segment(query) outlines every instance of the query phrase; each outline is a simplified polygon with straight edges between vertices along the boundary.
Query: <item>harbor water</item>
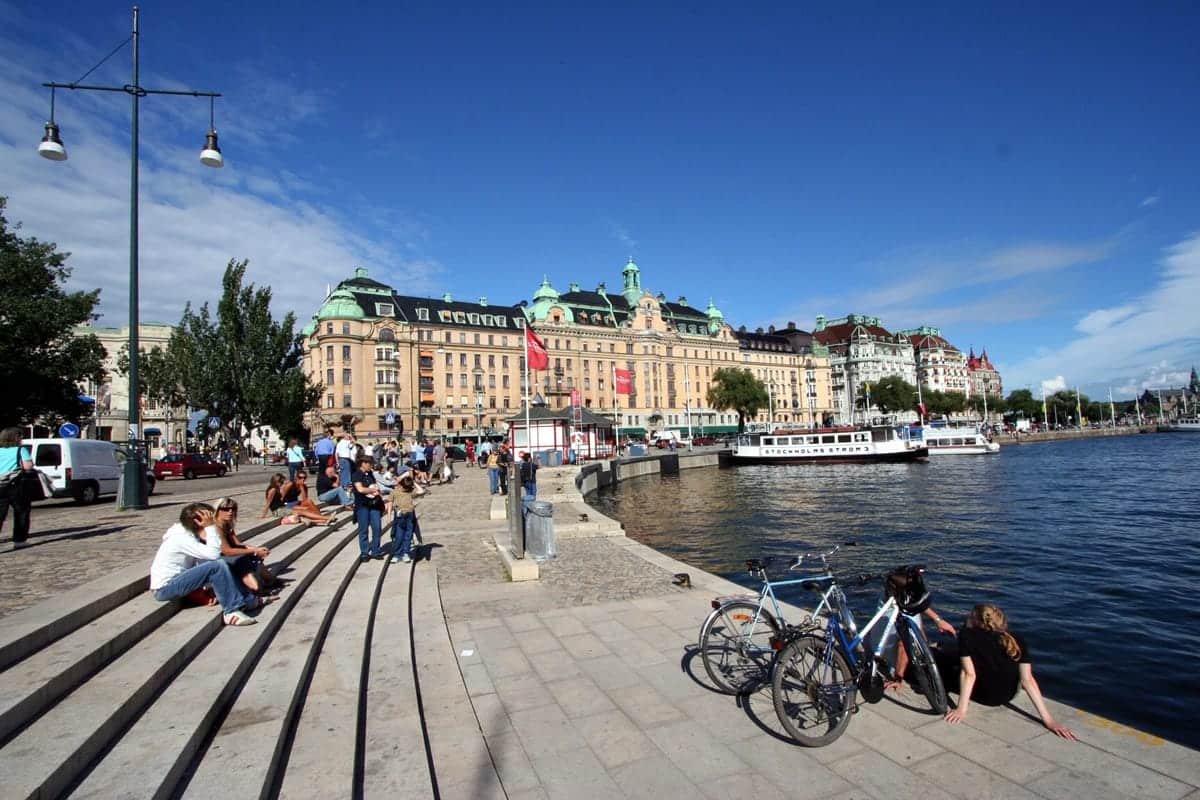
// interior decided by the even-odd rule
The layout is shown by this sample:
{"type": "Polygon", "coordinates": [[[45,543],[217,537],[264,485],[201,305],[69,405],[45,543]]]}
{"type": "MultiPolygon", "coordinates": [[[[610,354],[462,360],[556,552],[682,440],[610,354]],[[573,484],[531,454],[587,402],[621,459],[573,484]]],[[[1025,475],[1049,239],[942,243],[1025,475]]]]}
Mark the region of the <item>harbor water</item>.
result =
{"type": "MultiPolygon", "coordinates": [[[[1146,732],[1200,749],[1200,729],[1193,723],[1200,686],[1200,518],[1197,490],[1200,473],[1200,435],[1150,434],[1007,446],[993,456],[944,456],[919,464],[758,466],[684,470],[677,476],[638,478],[600,492],[594,501],[603,512],[623,522],[628,535],[663,553],[754,589],[759,585],[744,571],[746,558],[822,550],[850,540],[859,544],[838,554],[835,570],[844,577],[904,564],[925,563],[936,609],[958,626],[976,601],[996,602],[1009,615],[1010,627],[1024,635],[1044,694],[1146,732]]],[[[879,597],[878,585],[850,595],[859,615],[872,613],[879,597]]],[[[784,597],[806,606],[812,600],[801,589],[784,597]]]]}

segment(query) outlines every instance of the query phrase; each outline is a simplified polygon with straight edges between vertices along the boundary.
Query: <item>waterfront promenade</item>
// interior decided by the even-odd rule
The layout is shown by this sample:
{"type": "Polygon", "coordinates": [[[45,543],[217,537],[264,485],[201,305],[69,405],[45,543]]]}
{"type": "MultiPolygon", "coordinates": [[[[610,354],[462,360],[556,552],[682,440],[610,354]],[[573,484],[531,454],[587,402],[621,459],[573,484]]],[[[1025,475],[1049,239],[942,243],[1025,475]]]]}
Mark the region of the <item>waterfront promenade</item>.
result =
{"type": "MultiPolygon", "coordinates": [[[[736,699],[711,691],[695,654],[696,634],[714,596],[743,590],[619,536],[564,538],[536,583],[509,583],[492,541],[505,522],[491,520],[484,472],[464,468],[454,486],[436,487],[419,505],[425,556],[413,565],[360,564],[347,521],[331,529],[276,526],[256,532],[252,540],[274,542],[272,558],[295,582],[251,629],[222,628],[211,609],[183,609],[152,602],[139,585],[157,543],[156,527],[179,506],[129,514],[142,541],[110,546],[103,519],[92,536],[71,540],[68,563],[55,551],[59,592],[25,608],[19,600],[0,608],[0,797],[211,797],[246,794],[270,797],[530,798],[711,797],[881,798],[904,797],[1097,797],[1200,798],[1200,758],[1192,751],[1052,702],[1054,714],[1079,732],[1081,743],[1060,741],[1033,719],[1022,695],[1015,710],[974,707],[966,723],[953,727],[922,711],[923,703],[907,689],[859,713],[836,744],[815,751],[795,746],[781,733],[767,691],[736,699]],[[69,562],[116,548],[127,558],[85,584],[74,585],[69,562]],[[677,587],[671,578],[689,571],[694,588],[677,587]]],[[[11,552],[0,542],[5,598],[51,546],[11,552]]],[[[570,476],[547,468],[539,477],[545,488],[570,476]]]]}

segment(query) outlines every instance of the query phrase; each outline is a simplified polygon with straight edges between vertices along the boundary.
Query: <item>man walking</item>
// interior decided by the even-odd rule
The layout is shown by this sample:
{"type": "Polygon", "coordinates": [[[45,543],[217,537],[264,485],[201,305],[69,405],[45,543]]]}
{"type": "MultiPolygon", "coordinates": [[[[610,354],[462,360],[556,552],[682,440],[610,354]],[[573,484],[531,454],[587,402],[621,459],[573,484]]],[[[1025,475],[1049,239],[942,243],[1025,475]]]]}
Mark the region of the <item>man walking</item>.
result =
{"type": "Polygon", "coordinates": [[[519,479],[524,490],[526,501],[531,501],[536,498],[536,475],[538,468],[538,464],[532,460],[530,452],[527,451],[522,454],[522,459],[519,468],[519,479]]]}
{"type": "Polygon", "coordinates": [[[336,446],[331,431],[326,430],[322,436],[314,445],[314,454],[318,460],[318,468],[323,471],[328,464],[330,457],[334,456],[336,446]]]}
{"type": "Polygon", "coordinates": [[[351,486],[351,477],[355,466],[356,450],[353,435],[346,431],[334,449],[337,460],[340,486],[347,488],[351,486]]]}
{"type": "Polygon", "coordinates": [[[433,449],[432,458],[432,463],[431,480],[436,480],[439,485],[444,482],[444,474],[446,462],[446,449],[442,440],[439,439],[433,449]]]}

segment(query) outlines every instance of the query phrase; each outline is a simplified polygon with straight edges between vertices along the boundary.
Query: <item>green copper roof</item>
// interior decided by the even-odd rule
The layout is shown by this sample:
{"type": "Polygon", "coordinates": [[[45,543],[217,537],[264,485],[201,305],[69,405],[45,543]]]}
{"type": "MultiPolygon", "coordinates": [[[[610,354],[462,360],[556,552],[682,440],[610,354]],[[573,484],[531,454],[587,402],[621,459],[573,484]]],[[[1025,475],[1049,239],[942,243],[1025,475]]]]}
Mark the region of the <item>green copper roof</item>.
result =
{"type": "Polygon", "coordinates": [[[534,301],[545,299],[556,302],[559,298],[559,294],[550,284],[547,276],[544,276],[543,281],[533,296],[534,301]]]}
{"type": "Polygon", "coordinates": [[[317,319],[361,319],[365,316],[361,308],[350,291],[342,287],[332,292],[320,309],[317,314],[317,319]]]}
{"type": "Polygon", "coordinates": [[[301,330],[301,335],[306,338],[311,337],[317,328],[318,320],[315,314],[303,327],[301,330]]]}
{"type": "Polygon", "coordinates": [[[710,297],[710,300],[706,310],[707,317],[711,320],[723,320],[723,314],[715,306],[710,297]]]}

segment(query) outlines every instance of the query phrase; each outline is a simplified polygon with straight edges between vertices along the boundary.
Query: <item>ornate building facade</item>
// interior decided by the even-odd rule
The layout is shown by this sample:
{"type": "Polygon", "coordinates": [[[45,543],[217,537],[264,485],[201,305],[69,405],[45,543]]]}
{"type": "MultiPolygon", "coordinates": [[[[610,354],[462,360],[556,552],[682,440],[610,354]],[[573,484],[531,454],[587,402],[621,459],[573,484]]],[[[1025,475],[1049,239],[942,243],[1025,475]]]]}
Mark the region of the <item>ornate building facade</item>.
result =
{"type": "Polygon", "coordinates": [[[977,358],[972,347],[966,362],[968,377],[968,396],[975,396],[986,395],[1003,397],[1003,387],[1001,377],[999,373],[990,361],[985,348],[977,358]]]}
{"type": "Polygon", "coordinates": [[[971,395],[968,371],[967,360],[960,350],[943,338],[938,328],[923,326],[916,329],[901,332],[911,343],[913,348],[917,378],[921,386],[937,391],[971,395]]]}
{"type": "Polygon", "coordinates": [[[308,420],[313,429],[351,424],[366,433],[433,433],[457,436],[501,431],[502,421],[522,408],[524,371],[523,328],[528,323],[547,346],[548,369],[531,374],[533,402],[563,409],[574,395],[581,406],[613,417],[626,432],[672,429],[712,433],[736,430],[737,413],[709,408],[705,399],[717,368],[743,367],[777,388],[784,403],[760,414],[784,422],[818,421],[832,410],[829,360],[822,345],[792,326],[789,333],[750,335],[734,331],[711,301],[704,310],[691,306],[683,296],[673,303],[642,289],[640,268],[631,260],[623,267],[621,292],[609,292],[604,282],[587,292],[574,282],[561,294],[545,278],[529,302],[497,307],[481,297],[475,302],[405,296],[371,278],[363,268],[337,286],[303,330],[306,370],[311,378],[325,387],[321,406],[308,420]],[[614,369],[630,370],[631,394],[615,394],[614,369]]]}
{"type": "Polygon", "coordinates": [[[882,327],[877,317],[853,314],[832,321],[819,314],[812,336],[828,349],[831,365],[832,401],[838,422],[849,423],[854,419],[855,401],[864,383],[871,383],[889,375],[897,375],[911,383],[916,384],[916,367],[913,344],[904,334],[893,333],[882,327]]]}

